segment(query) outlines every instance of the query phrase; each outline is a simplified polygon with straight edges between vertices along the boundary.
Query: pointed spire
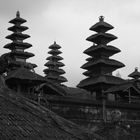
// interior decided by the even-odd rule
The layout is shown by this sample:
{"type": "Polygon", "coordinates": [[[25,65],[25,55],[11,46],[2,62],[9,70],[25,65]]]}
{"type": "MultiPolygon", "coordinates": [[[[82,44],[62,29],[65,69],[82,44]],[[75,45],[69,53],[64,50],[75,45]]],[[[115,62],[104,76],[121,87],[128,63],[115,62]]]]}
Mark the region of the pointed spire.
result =
{"type": "Polygon", "coordinates": [[[21,12],[17,11],[16,16],[18,19],[20,17],[20,13],[21,12]]]}
{"type": "Polygon", "coordinates": [[[56,41],[54,41],[54,45],[56,45],[56,41]]]}
{"type": "Polygon", "coordinates": [[[103,22],[104,20],[104,16],[100,16],[99,19],[100,22],[103,22]]]}
{"type": "Polygon", "coordinates": [[[138,67],[135,67],[135,72],[138,72],[138,67]]]}

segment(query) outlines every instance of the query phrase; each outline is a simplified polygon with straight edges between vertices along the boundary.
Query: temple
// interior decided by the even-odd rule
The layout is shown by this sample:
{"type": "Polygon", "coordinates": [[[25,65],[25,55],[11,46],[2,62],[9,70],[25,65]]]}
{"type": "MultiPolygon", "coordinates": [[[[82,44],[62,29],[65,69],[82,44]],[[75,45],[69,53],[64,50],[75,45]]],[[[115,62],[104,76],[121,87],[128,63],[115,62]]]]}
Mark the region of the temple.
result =
{"type": "Polygon", "coordinates": [[[49,45],[49,49],[52,49],[47,53],[51,55],[52,56],[47,57],[48,62],[44,64],[46,65],[45,66],[48,68],[44,69],[45,77],[53,82],[57,84],[60,84],[64,82],[67,82],[67,79],[64,77],[60,75],[66,74],[65,73],[65,71],[59,67],[63,67],[65,65],[61,62],[59,61],[64,59],[60,56],[58,55],[62,53],[59,49],[62,47],[60,46],[54,42],[55,43],[50,46],[49,45]]]}
{"type": "MultiPolygon", "coordinates": [[[[49,56],[45,59],[48,61],[44,64],[47,68],[44,69],[45,76],[41,76],[34,71],[34,69],[37,65],[25,61],[29,58],[34,56],[34,54],[24,51],[32,46],[31,44],[22,41],[30,36],[22,33],[22,32],[28,29],[27,27],[20,25],[26,22],[26,20],[21,18],[19,12],[17,12],[16,17],[9,22],[15,25],[7,29],[13,32],[12,34],[6,37],[13,41],[3,47],[9,49],[9,53],[5,54],[0,57],[0,74],[3,75],[7,87],[12,90],[14,94],[20,96],[19,94],[23,95],[25,99],[30,100],[35,108],[40,104],[42,113],[46,116],[45,110],[48,109],[54,112],[60,116],[80,126],[86,133],[99,135],[106,139],[111,140],[121,139],[125,140],[132,139],[139,140],[140,136],[140,73],[137,67],[133,72],[129,74],[127,79],[122,78],[119,71],[115,77],[114,71],[124,67],[124,64],[112,58],[112,56],[122,51],[109,43],[118,38],[114,35],[107,32],[115,27],[104,21],[104,16],[99,16],[99,21],[90,28],[90,30],[96,32],[85,40],[92,42],[92,46],[88,48],[83,53],[87,55],[86,62],[81,68],[85,70],[83,74],[86,78],[80,81],[76,88],[63,85],[67,80],[66,78],[62,76],[65,72],[62,68],[65,65],[60,61],[64,59],[59,55],[63,52],[59,51],[61,47],[55,42],[49,46],[50,51],[48,52],[49,56]]],[[[61,119],[57,119],[56,123],[61,122],[61,119]]],[[[12,100],[15,99],[11,96],[12,100]]],[[[25,103],[31,104],[26,101],[25,103]]]]}

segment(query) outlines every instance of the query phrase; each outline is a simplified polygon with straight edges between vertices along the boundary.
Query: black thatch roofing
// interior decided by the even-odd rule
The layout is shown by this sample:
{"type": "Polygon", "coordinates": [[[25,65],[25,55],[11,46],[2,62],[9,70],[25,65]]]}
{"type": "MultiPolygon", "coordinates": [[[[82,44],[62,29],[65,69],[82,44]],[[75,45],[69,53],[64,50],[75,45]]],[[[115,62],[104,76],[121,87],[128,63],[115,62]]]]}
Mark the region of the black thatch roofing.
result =
{"type": "Polygon", "coordinates": [[[117,69],[118,68],[124,67],[124,64],[120,62],[113,59],[104,59],[102,58],[97,60],[91,61],[89,61],[82,66],[81,68],[85,69],[89,69],[93,67],[94,69],[94,67],[97,68],[97,65],[104,65],[104,67],[113,67],[117,69]]]}
{"type": "Polygon", "coordinates": [[[62,69],[56,69],[50,68],[48,69],[44,69],[43,71],[47,74],[49,74],[50,71],[54,72],[58,72],[60,74],[65,74],[65,71],[62,69]]]}
{"type": "Polygon", "coordinates": [[[26,49],[32,47],[32,45],[28,43],[24,42],[20,42],[14,41],[14,42],[6,44],[4,47],[4,48],[11,49],[11,50],[15,48],[17,48],[17,46],[19,46],[24,49],[26,49]]]}
{"type": "Polygon", "coordinates": [[[50,56],[45,59],[47,60],[62,60],[64,59],[60,56],[50,56]]]}
{"type": "Polygon", "coordinates": [[[49,61],[44,65],[47,66],[56,66],[61,67],[66,66],[61,62],[54,62],[50,60],[51,61],[49,61]]]}
{"type": "Polygon", "coordinates": [[[9,23],[16,24],[16,23],[20,23],[21,24],[26,22],[26,20],[20,17],[20,15],[19,11],[17,11],[16,16],[17,17],[9,21],[9,23]]]}
{"type": "Polygon", "coordinates": [[[93,78],[88,78],[81,81],[78,85],[79,88],[89,89],[87,88],[91,89],[89,88],[94,88],[94,85],[100,84],[104,83],[102,84],[111,85],[115,85],[120,84],[124,82],[124,80],[118,77],[117,77],[110,75],[99,75],[101,76],[97,76],[93,78]]]}
{"type": "Polygon", "coordinates": [[[10,35],[6,36],[7,39],[16,40],[16,38],[19,38],[24,40],[25,39],[29,38],[30,36],[29,35],[16,32],[15,32],[10,35]]]}
{"type": "Polygon", "coordinates": [[[47,109],[34,102],[22,97],[15,93],[13,93],[8,89],[4,88],[3,90],[1,87],[0,92],[0,138],[3,140],[16,140],[14,139],[23,140],[52,140],[90,140],[90,139],[85,132],[76,125],[73,123],[64,119],[47,109]]]}
{"type": "Polygon", "coordinates": [[[17,24],[13,26],[8,28],[9,31],[13,31],[14,33],[18,28],[20,31],[24,31],[28,29],[28,27],[19,25],[17,25],[17,24]]]}
{"type": "Polygon", "coordinates": [[[38,83],[42,83],[46,82],[46,78],[43,77],[33,72],[32,72],[29,70],[23,67],[22,67],[20,68],[19,68],[16,70],[9,72],[7,76],[5,77],[6,81],[6,82],[10,82],[12,83],[18,81],[16,82],[21,82],[25,84],[25,83],[29,84],[29,83],[33,84],[38,83]]]}
{"type": "Polygon", "coordinates": [[[51,49],[60,49],[62,47],[60,45],[56,44],[55,40],[54,42],[55,43],[48,47],[51,49]]]}
{"type": "Polygon", "coordinates": [[[92,56],[98,55],[102,53],[106,53],[106,57],[107,55],[108,57],[113,55],[121,51],[120,50],[120,49],[117,48],[113,46],[109,45],[104,45],[100,44],[102,45],[94,45],[84,51],[85,54],[92,56]]]}
{"type": "Polygon", "coordinates": [[[97,33],[99,34],[95,34],[90,36],[85,40],[93,42],[97,44],[105,44],[109,43],[109,42],[114,40],[118,38],[114,35],[109,33],[97,33]]]}

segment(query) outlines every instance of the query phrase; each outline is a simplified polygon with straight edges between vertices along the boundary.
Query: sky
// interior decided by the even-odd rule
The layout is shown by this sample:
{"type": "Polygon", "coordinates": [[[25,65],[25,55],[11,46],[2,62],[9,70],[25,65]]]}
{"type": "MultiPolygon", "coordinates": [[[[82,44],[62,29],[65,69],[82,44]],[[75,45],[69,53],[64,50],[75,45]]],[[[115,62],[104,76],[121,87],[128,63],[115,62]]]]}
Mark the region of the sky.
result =
{"type": "Polygon", "coordinates": [[[40,75],[44,76],[43,70],[45,69],[44,64],[48,61],[45,59],[49,56],[48,53],[49,49],[48,48],[55,40],[62,48],[60,49],[62,52],[61,56],[65,59],[61,61],[66,65],[63,68],[67,74],[63,74],[68,80],[65,85],[74,87],[83,79],[86,77],[82,74],[85,70],[79,68],[86,62],[85,60],[88,56],[83,53],[83,51],[90,47],[93,44],[87,41],[86,42],[86,38],[95,33],[89,30],[90,27],[99,21],[99,16],[103,15],[105,18],[105,22],[107,22],[114,26],[115,29],[108,31],[119,38],[109,43],[121,50],[121,52],[111,57],[125,64],[125,67],[117,70],[113,73],[115,76],[118,71],[125,80],[129,74],[134,71],[135,67],[137,67],[140,69],[140,21],[140,0],[0,0],[0,55],[6,52],[10,51],[2,47],[11,41],[4,38],[11,33],[7,28],[13,26],[7,22],[16,17],[16,11],[19,10],[21,17],[28,21],[23,25],[29,27],[29,29],[23,33],[29,34],[31,37],[25,40],[26,42],[30,43],[34,46],[26,51],[35,53],[35,56],[27,60],[29,62],[35,63],[39,66],[34,70],[40,75]]]}

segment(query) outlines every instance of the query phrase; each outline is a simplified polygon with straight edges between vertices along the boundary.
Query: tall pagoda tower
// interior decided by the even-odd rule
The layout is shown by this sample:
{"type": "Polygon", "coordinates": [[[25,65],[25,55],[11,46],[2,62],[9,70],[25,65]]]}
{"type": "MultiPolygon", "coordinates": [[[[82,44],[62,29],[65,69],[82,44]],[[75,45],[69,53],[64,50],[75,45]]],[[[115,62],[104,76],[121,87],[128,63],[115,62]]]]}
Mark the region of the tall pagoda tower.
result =
{"type": "Polygon", "coordinates": [[[60,56],[58,55],[62,53],[59,49],[62,47],[60,46],[54,42],[55,43],[50,46],[49,45],[49,49],[51,49],[48,53],[48,54],[52,55],[46,58],[46,60],[48,60],[47,64],[46,62],[44,66],[48,67],[45,70],[44,68],[45,77],[50,80],[54,82],[55,83],[60,84],[64,82],[67,82],[67,79],[64,77],[60,75],[66,74],[64,73],[66,72],[62,69],[60,68],[64,66],[66,66],[61,62],[60,61],[64,59],[60,56]]]}
{"type": "Polygon", "coordinates": [[[108,45],[108,43],[116,39],[117,39],[117,37],[109,33],[107,33],[107,31],[112,29],[115,28],[111,25],[105,22],[104,21],[104,17],[102,16],[99,17],[99,22],[94,25],[90,28],[91,31],[95,31],[97,33],[93,35],[92,35],[85,40],[92,42],[93,44],[92,46],[84,51],[84,53],[90,56],[90,57],[86,59],[87,63],[85,63],[81,68],[88,70],[83,73],[87,78],[81,81],[78,85],[78,87],[85,89],[91,92],[91,93],[94,92],[96,93],[96,97],[99,98],[103,97],[103,92],[113,85],[119,84],[124,81],[123,80],[123,79],[116,77],[112,75],[112,72],[119,68],[125,67],[124,66],[124,64],[113,59],[110,59],[111,56],[115,54],[120,52],[121,51],[117,48],[111,45],[108,45]]]}
{"type": "Polygon", "coordinates": [[[17,17],[13,19],[8,22],[13,24],[13,26],[8,28],[8,30],[14,32],[10,35],[6,36],[6,38],[11,40],[12,42],[7,44],[7,45],[4,46],[4,48],[8,49],[12,52],[10,52],[10,56],[12,60],[10,63],[9,69],[12,70],[13,70],[24,65],[25,67],[29,69],[37,67],[36,66],[36,64],[27,63],[26,60],[27,59],[34,56],[34,54],[33,53],[25,52],[25,50],[31,47],[32,47],[32,45],[28,43],[24,42],[23,41],[31,36],[28,36],[30,35],[24,34],[22,32],[27,30],[28,28],[28,27],[21,25],[26,22],[26,20],[20,17],[20,15],[19,11],[17,11],[16,16],[17,17]]]}

